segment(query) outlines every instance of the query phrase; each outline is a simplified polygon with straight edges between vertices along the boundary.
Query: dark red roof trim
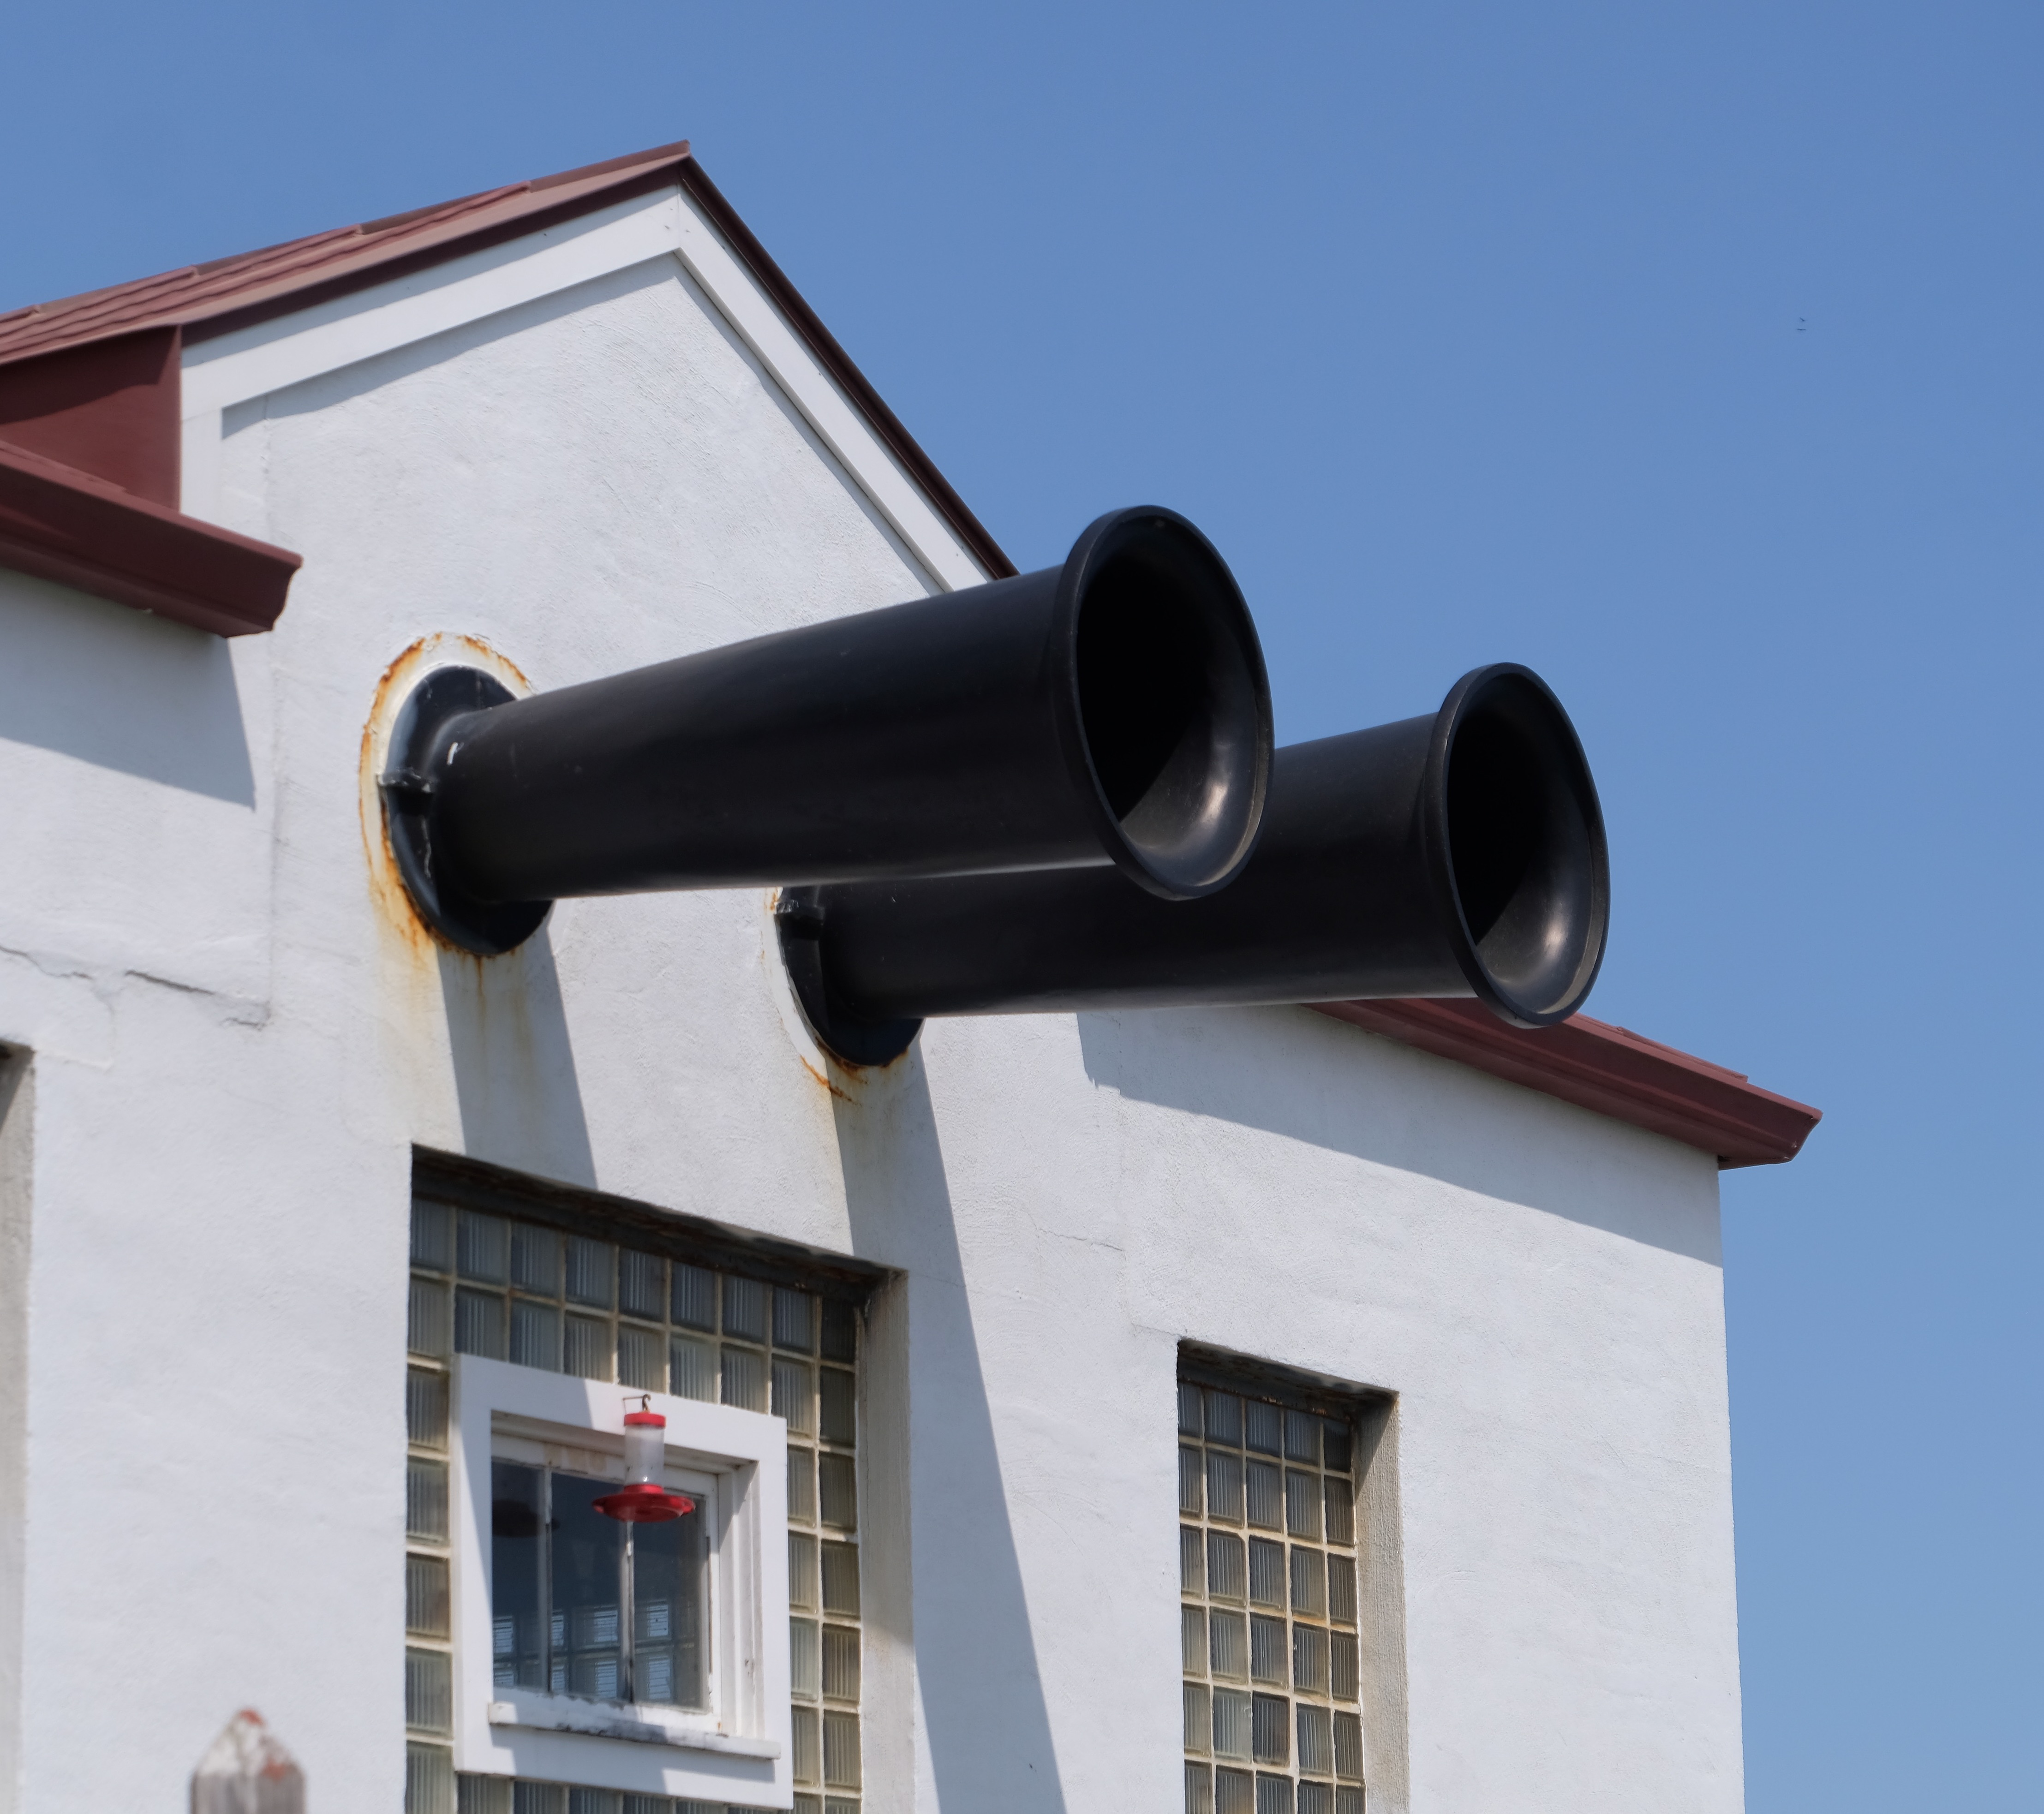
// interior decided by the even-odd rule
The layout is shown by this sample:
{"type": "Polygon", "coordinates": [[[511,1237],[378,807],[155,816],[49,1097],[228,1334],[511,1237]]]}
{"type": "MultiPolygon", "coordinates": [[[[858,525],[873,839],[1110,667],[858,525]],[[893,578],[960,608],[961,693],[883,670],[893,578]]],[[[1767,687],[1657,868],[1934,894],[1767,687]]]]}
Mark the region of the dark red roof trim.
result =
{"type": "Polygon", "coordinates": [[[1531,1031],[1508,1026],[1473,1000],[1382,1000],[1317,1004],[1319,1011],[1383,1036],[1711,1153],[1725,1169],[1786,1162],[1797,1155],[1822,1112],[1751,1084],[1744,1075],[1582,1015],[1550,1028],[1531,1031]]]}
{"type": "Polygon", "coordinates": [[[671,183],[686,147],[680,144],[492,190],[0,314],[0,363],[152,327],[180,325],[194,340],[296,309],[566,220],[671,183]]]}
{"type": "Polygon", "coordinates": [[[52,352],[11,367],[0,367],[0,441],[94,475],[140,497],[175,510],[179,502],[181,379],[179,330],[174,326],[145,329],[52,352]]]}
{"type": "Polygon", "coordinates": [[[186,327],[186,340],[198,343],[392,281],[673,186],[686,151],[643,167],[637,159],[620,159],[592,167],[598,177],[574,171],[394,217],[252,256],[290,259],[300,245],[321,253],[282,271],[250,271],[240,283],[220,290],[204,315],[186,327]],[[614,166],[633,166],[612,177],[614,166]]]}
{"type": "Polygon", "coordinates": [[[290,578],[301,564],[301,556],[188,517],[99,478],[29,451],[0,443],[0,565],[225,636],[269,630],[282,609],[290,578]]]}

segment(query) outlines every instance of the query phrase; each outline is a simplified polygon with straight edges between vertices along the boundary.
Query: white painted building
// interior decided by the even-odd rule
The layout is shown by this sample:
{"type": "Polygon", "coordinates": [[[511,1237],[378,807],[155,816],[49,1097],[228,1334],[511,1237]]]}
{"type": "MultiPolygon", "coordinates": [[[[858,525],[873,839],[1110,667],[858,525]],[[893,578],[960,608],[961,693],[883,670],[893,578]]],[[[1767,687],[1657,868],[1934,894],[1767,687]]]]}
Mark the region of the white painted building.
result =
{"type": "Polygon", "coordinates": [[[566,902],[513,954],[477,960],[428,937],[395,877],[375,784],[394,708],[428,667],[460,660],[540,690],[1008,572],[1003,557],[680,147],[0,320],[0,1809],[171,1814],[213,1735],[251,1704],[300,1759],[315,1810],[640,1814],[693,1804],[838,1814],[1068,1809],[1077,1814],[1737,1809],[1743,1797],[1717,1170],[1790,1157],[1815,1116],[1727,1073],[1590,1021],[1526,1034],[1457,1002],[932,1020],[905,1059],[861,1072],[830,1062],[793,1006],[763,894],[704,892],[566,902]],[[701,1501],[681,1524],[642,1528],[628,1585],[586,1500],[618,1470],[628,1387],[669,1416],[669,1484],[701,1501]]]}

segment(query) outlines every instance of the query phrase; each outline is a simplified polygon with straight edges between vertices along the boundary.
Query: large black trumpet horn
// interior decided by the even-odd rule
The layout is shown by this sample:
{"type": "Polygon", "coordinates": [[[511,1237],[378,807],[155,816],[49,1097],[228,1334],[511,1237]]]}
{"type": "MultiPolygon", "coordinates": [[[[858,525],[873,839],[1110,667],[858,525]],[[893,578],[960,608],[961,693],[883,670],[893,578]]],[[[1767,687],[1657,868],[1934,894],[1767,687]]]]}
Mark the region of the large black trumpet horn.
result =
{"type": "Polygon", "coordinates": [[[394,727],[384,787],[393,849],[415,903],[443,935],[470,951],[494,954],[530,936],[554,898],[667,890],[781,885],[1098,867],[1147,898],[1185,901],[1224,888],[1243,867],[1258,836],[1272,760],[1271,711],[1263,661],[1250,613],[1224,563],[1193,525],[1168,510],[1145,507],[1105,515],[1084,532],[1062,567],[786,632],[518,701],[477,670],[442,669],[421,683],[394,727]]]}
{"type": "Polygon", "coordinates": [[[823,1043],[853,1063],[884,1062],[905,1049],[923,1017],[1020,1011],[1475,995],[1508,1023],[1535,1028],[1566,1018],[1585,999],[1602,960],[1608,919],[1608,867],[1603,820],[1587,762],[1560,702],[1531,670],[1498,664],[1464,676],[1436,713],[1278,751],[1261,841],[1239,879],[1212,897],[1170,905],[1137,891],[1111,870],[857,885],[789,891],[777,906],[783,948],[803,1009],[823,1043]]]}

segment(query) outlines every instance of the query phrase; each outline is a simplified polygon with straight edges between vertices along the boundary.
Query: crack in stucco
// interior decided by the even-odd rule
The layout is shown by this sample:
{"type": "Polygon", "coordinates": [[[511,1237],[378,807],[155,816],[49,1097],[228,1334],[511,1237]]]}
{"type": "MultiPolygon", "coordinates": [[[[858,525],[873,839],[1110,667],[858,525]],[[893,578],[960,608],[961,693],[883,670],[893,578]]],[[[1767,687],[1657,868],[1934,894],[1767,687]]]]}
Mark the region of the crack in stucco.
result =
{"type": "Polygon", "coordinates": [[[25,963],[52,980],[83,982],[102,1004],[112,1005],[129,982],[138,982],[195,997],[218,1005],[229,1023],[259,1027],[267,1024],[271,1010],[267,1002],[219,990],[199,983],[130,967],[97,964],[58,952],[0,946],[0,956],[25,963]]]}

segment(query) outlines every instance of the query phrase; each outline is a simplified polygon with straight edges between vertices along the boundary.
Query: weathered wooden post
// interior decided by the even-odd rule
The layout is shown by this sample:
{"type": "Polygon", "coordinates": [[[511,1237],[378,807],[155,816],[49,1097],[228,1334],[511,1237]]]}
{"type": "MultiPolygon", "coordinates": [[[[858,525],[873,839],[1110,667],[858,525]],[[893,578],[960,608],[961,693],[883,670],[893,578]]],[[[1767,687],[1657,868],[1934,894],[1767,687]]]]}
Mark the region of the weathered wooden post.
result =
{"type": "Polygon", "coordinates": [[[305,1779],[298,1765],[253,1709],[244,1708],[234,1716],[208,1751],[191,1777],[190,1814],[305,1814],[305,1779]]]}

